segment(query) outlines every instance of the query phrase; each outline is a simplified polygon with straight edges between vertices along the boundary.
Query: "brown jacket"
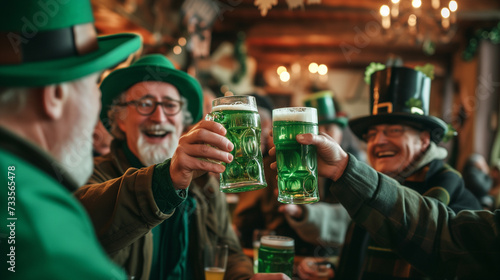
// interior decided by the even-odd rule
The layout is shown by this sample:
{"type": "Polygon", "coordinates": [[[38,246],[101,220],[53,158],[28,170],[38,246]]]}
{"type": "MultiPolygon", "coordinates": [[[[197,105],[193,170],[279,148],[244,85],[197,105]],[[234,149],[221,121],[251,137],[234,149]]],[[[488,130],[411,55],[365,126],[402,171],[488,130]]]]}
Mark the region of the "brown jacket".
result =
{"type": "MultiPolygon", "coordinates": [[[[94,173],[90,180],[91,185],[84,186],[75,193],[88,210],[93,222],[100,241],[107,252],[115,262],[126,269],[129,275],[134,275],[136,279],[149,279],[153,250],[151,229],[166,219],[170,217],[173,212],[169,214],[162,213],[156,205],[151,188],[154,166],[138,169],[130,168],[130,164],[126,158],[117,141],[113,141],[110,154],[95,159],[94,173]]],[[[232,228],[225,197],[218,189],[218,181],[208,174],[197,180],[200,184],[194,182],[190,185],[188,193],[197,201],[194,219],[189,228],[189,265],[193,270],[193,279],[204,279],[204,268],[203,253],[206,246],[212,246],[217,242],[229,245],[229,253],[225,279],[249,279],[253,274],[252,263],[248,257],[243,254],[237,238],[232,228]]],[[[162,174],[163,177],[171,174],[162,174]]]]}

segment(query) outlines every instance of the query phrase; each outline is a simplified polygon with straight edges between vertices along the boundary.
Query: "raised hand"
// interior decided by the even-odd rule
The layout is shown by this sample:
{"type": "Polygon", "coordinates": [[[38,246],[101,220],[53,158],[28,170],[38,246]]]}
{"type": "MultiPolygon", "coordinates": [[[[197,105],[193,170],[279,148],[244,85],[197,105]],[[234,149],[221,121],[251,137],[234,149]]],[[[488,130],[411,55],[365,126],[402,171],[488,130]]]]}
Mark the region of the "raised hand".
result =
{"type": "Polygon", "coordinates": [[[177,189],[183,189],[187,188],[193,179],[207,172],[222,173],[225,169],[224,165],[216,162],[230,163],[233,159],[233,155],[229,152],[233,150],[234,146],[228,139],[224,137],[226,130],[221,124],[211,121],[205,121],[203,120],[198,123],[187,133],[180,138],[178,146],[171,160],[170,173],[172,181],[177,189]]]}
{"type": "MultiPolygon", "coordinates": [[[[314,145],[317,147],[318,163],[318,175],[320,176],[329,178],[335,181],[343,174],[348,162],[348,155],[333,138],[323,132],[319,135],[309,133],[307,134],[303,134],[297,135],[296,139],[300,144],[309,145],[314,145]]],[[[270,155],[276,155],[275,147],[273,147],[269,152],[270,155]]],[[[277,169],[276,162],[272,162],[271,167],[273,169],[277,169]]]]}

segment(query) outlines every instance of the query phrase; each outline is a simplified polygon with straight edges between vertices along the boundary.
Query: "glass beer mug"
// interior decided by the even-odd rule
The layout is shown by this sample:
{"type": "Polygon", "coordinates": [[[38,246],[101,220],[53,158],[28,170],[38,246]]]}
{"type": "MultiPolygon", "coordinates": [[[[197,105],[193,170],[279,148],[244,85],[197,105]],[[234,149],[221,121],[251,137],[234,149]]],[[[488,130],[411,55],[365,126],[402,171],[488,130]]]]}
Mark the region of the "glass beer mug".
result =
{"type": "Polygon", "coordinates": [[[260,117],[257,110],[256,101],[253,96],[228,96],[215,99],[212,104],[212,111],[205,119],[214,121],[223,125],[227,131],[226,136],[234,145],[233,151],[231,152],[234,157],[232,163],[226,164],[226,170],[220,174],[220,188],[222,192],[229,193],[234,193],[255,190],[263,188],[267,186],[264,175],[260,138],[261,132],[260,117]]]}
{"type": "Polygon", "coordinates": [[[292,278],[293,274],[294,256],[294,239],[283,236],[262,236],[260,242],[261,244],[259,249],[258,258],[258,272],[263,273],[283,273],[292,278]]]}
{"type": "Polygon", "coordinates": [[[273,139],[276,149],[276,157],[278,177],[278,188],[279,190],[278,201],[283,203],[298,204],[313,203],[319,201],[316,146],[310,145],[305,145],[299,144],[296,140],[296,135],[308,133],[318,134],[318,124],[317,109],[309,107],[290,107],[286,108],[274,109],[272,114],[273,122],[273,139]]]}

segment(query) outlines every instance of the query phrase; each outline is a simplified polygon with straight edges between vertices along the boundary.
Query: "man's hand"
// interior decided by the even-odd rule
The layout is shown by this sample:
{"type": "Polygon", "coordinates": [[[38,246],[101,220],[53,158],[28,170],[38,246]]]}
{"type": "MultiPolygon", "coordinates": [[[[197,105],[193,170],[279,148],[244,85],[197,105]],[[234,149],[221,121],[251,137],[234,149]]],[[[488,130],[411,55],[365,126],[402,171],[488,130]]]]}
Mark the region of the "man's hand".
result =
{"type": "MultiPolygon", "coordinates": [[[[296,139],[300,144],[309,145],[314,145],[317,147],[318,163],[318,175],[324,177],[330,178],[334,181],[341,177],[348,163],[348,155],[333,138],[326,134],[322,133],[319,135],[309,134],[303,134],[297,135],[296,139]]],[[[269,152],[270,156],[276,155],[275,146],[269,152]]],[[[276,170],[277,166],[275,161],[271,165],[272,169],[276,170]]]]}
{"type": "MultiPolygon", "coordinates": [[[[310,279],[316,279],[320,277],[317,264],[318,263],[322,262],[326,259],[322,258],[311,258],[309,257],[304,259],[298,264],[297,271],[300,278],[305,280],[310,279]]],[[[323,274],[327,273],[329,279],[334,277],[334,270],[328,266],[326,266],[322,268],[321,269],[327,270],[320,273],[323,274]]]]}
{"type": "Polygon", "coordinates": [[[291,204],[284,204],[279,206],[278,211],[281,213],[285,213],[283,214],[288,215],[293,218],[299,220],[302,218],[303,218],[304,212],[304,207],[303,205],[291,204]]]}
{"type": "Polygon", "coordinates": [[[290,280],[290,278],[286,275],[282,273],[258,273],[254,275],[250,280],[259,280],[263,279],[270,280],[290,280]]]}
{"type": "Polygon", "coordinates": [[[215,163],[220,162],[230,163],[233,159],[233,155],[229,152],[233,150],[234,146],[225,136],[226,130],[221,124],[211,121],[202,120],[198,123],[187,133],[180,138],[178,146],[171,160],[170,171],[170,175],[175,188],[179,189],[183,189],[187,188],[193,179],[207,172],[222,173],[226,168],[221,164],[215,163]],[[212,160],[216,162],[207,161],[212,160]]]}

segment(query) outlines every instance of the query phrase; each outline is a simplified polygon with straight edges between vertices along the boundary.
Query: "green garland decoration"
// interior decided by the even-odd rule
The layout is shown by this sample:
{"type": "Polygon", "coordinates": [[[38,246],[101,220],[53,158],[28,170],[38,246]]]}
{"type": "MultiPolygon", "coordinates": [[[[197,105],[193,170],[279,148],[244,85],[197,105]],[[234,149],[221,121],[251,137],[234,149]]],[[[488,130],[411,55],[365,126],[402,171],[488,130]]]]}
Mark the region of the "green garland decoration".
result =
{"type": "Polygon", "coordinates": [[[455,130],[451,124],[447,124],[447,129],[444,136],[443,137],[442,142],[445,143],[446,143],[456,136],[458,135],[457,131],[455,130]]]}
{"type": "Polygon", "coordinates": [[[434,65],[428,63],[423,66],[415,66],[414,69],[421,72],[431,79],[432,81],[434,78],[434,65]]]}
{"type": "Polygon", "coordinates": [[[382,70],[383,70],[387,67],[383,64],[374,62],[371,62],[365,71],[365,75],[364,79],[367,84],[370,85],[370,78],[373,73],[382,70]]]}
{"type": "Polygon", "coordinates": [[[409,108],[415,107],[421,109],[423,109],[423,105],[422,100],[414,98],[411,98],[405,102],[405,106],[407,106],[409,108]]]}
{"type": "MultiPolygon", "coordinates": [[[[371,75],[376,72],[379,71],[383,70],[387,67],[384,64],[375,62],[371,62],[367,68],[365,70],[364,80],[369,86],[370,84],[371,80],[371,75]]],[[[423,66],[415,66],[414,69],[421,72],[431,79],[432,81],[434,78],[434,65],[428,63],[423,66]]]]}
{"type": "Polygon", "coordinates": [[[467,46],[462,55],[463,60],[470,61],[474,57],[477,52],[478,47],[481,40],[488,40],[494,44],[500,44],[500,22],[493,27],[488,29],[481,28],[475,31],[473,35],[469,38],[467,46]]]}

